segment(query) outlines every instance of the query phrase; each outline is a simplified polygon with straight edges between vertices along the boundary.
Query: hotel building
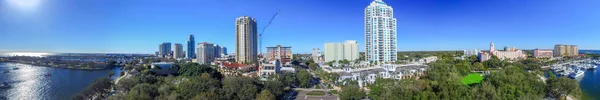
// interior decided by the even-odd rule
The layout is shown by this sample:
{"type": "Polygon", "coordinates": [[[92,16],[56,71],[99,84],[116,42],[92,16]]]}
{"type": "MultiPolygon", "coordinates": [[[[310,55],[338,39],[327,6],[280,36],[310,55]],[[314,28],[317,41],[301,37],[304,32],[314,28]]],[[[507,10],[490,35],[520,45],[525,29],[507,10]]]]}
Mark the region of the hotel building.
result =
{"type": "Polygon", "coordinates": [[[534,57],[537,58],[552,58],[553,56],[553,50],[549,49],[537,49],[537,47],[534,51],[534,57]]]}
{"type": "Polygon", "coordinates": [[[509,51],[499,51],[495,50],[493,41],[491,44],[490,42],[490,52],[489,54],[482,52],[480,52],[479,59],[481,61],[485,61],[490,59],[492,55],[494,55],[499,58],[497,59],[504,60],[512,60],[523,59],[527,58],[527,55],[521,50],[515,49],[517,48],[511,49],[506,49],[509,51]]]}

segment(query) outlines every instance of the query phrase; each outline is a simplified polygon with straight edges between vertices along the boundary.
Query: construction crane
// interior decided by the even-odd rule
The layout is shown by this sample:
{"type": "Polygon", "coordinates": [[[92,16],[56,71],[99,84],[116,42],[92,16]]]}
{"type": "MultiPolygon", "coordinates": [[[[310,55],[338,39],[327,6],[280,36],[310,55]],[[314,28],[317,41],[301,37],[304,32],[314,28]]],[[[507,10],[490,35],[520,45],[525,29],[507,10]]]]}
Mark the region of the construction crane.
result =
{"type": "Polygon", "coordinates": [[[259,42],[260,47],[259,45],[260,51],[260,52],[262,55],[264,59],[264,54],[262,52],[262,47],[263,49],[262,44],[262,40],[263,42],[262,36],[265,31],[272,22],[274,19],[278,14],[281,10],[278,10],[272,17],[268,23],[259,34],[259,40],[260,44],[259,42]]]}

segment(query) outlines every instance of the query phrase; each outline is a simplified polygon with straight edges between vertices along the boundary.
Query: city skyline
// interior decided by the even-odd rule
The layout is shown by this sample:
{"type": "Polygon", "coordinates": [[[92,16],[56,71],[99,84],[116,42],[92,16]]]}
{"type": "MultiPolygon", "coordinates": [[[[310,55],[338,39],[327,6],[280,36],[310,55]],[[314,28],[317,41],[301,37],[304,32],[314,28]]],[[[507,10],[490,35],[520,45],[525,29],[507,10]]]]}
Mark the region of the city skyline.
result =
{"type": "MultiPolygon", "coordinates": [[[[36,52],[115,53],[144,53],[153,54],[156,50],[156,45],[163,42],[180,43],[186,43],[186,36],[191,34],[196,36],[195,41],[204,41],[214,43],[235,50],[235,18],[246,15],[256,18],[258,30],[261,30],[275,12],[281,9],[281,14],[277,16],[263,37],[263,50],[265,46],[281,44],[294,47],[292,51],[299,53],[306,53],[311,52],[312,48],[323,48],[323,43],[348,40],[356,40],[360,45],[364,45],[364,8],[373,0],[356,0],[344,2],[334,1],[313,1],[309,0],[295,1],[285,1],[267,0],[254,2],[246,1],[149,1],[143,4],[136,4],[128,2],[84,1],[65,1],[39,2],[39,7],[20,7],[9,2],[0,1],[0,34],[4,35],[0,39],[0,52],[14,51],[36,52]],[[111,9],[103,9],[114,4],[131,5],[129,6],[115,6],[111,9]],[[225,7],[233,7],[230,9],[218,9],[225,7]],[[303,36],[307,38],[289,38],[303,36]],[[269,6],[252,8],[261,5],[269,6]],[[202,10],[204,9],[217,9],[219,10],[202,10]],[[207,15],[202,13],[212,13],[207,15]]],[[[397,19],[397,33],[398,51],[428,51],[486,49],[486,44],[492,42],[503,44],[497,47],[509,46],[525,49],[553,49],[554,44],[569,44],[578,45],[580,50],[600,49],[599,45],[594,44],[600,30],[594,28],[600,25],[600,13],[594,12],[600,9],[598,1],[580,2],[553,0],[542,2],[515,0],[500,0],[478,1],[469,0],[453,1],[433,0],[411,1],[382,0],[394,8],[394,15],[397,19]]],[[[364,52],[365,48],[360,46],[359,51],[364,52]]]]}

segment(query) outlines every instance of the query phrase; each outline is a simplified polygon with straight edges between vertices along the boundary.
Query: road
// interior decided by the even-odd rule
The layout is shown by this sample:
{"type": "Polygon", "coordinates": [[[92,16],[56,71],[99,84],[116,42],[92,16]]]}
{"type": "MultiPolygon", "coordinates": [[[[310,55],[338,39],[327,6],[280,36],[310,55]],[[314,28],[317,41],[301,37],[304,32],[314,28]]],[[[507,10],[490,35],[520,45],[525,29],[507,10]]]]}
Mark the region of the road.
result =
{"type": "Polygon", "coordinates": [[[327,96],[329,95],[317,96],[313,96],[305,95],[309,92],[311,91],[300,91],[296,97],[295,99],[298,100],[338,100],[338,97],[335,95],[327,96]]]}
{"type": "Polygon", "coordinates": [[[123,76],[121,76],[115,80],[115,84],[119,84],[117,83],[123,78],[128,77],[128,73],[129,72],[125,71],[123,76]]]}
{"type": "MultiPolygon", "coordinates": [[[[318,82],[318,85],[320,85],[321,89],[315,89],[316,85],[311,88],[307,89],[308,88],[294,88],[294,90],[299,90],[299,92],[295,99],[300,100],[338,100],[338,96],[334,94],[330,96],[326,95],[331,92],[328,90],[335,90],[333,89],[327,89],[327,86],[322,83],[323,82],[318,82]],[[311,91],[325,91],[326,94],[325,95],[321,96],[313,96],[305,95],[311,91]]],[[[318,78],[318,76],[311,71],[307,69],[306,69],[312,76],[314,78],[318,78]]]]}

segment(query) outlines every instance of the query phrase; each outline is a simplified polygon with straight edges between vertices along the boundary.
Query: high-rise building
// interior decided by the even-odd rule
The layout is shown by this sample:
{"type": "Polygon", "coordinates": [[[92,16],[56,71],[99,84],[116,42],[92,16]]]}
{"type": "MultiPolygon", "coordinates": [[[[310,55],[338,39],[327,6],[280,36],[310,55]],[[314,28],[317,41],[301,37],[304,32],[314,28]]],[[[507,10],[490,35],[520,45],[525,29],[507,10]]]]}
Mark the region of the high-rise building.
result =
{"type": "Polygon", "coordinates": [[[555,57],[560,57],[565,56],[566,48],[564,45],[560,44],[556,44],[554,48],[554,52],[553,52],[555,57]]]}
{"type": "Polygon", "coordinates": [[[358,59],[359,55],[358,49],[358,45],[356,41],[352,40],[347,40],[346,42],[342,43],[325,43],[325,47],[324,48],[325,52],[324,56],[325,62],[335,61],[344,60],[353,61],[357,59],[358,59]]]}
{"type": "Polygon", "coordinates": [[[270,61],[274,60],[278,60],[282,63],[285,64],[292,61],[290,60],[293,59],[293,55],[291,49],[293,47],[286,47],[279,45],[278,45],[274,47],[267,47],[267,52],[266,59],[270,61]]]}
{"type": "Polygon", "coordinates": [[[180,58],[184,58],[184,54],[185,55],[183,51],[183,47],[182,44],[176,43],[174,45],[173,58],[177,58],[176,59],[180,58]]]}
{"type": "Polygon", "coordinates": [[[227,52],[227,48],[226,47],[222,47],[220,48],[221,50],[220,54],[221,53],[220,55],[223,56],[228,55],[227,52]]]}
{"type": "Polygon", "coordinates": [[[577,56],[579,54],[578,51],[578,46],[576,45],[570,45],[570,48],[568,49],[572,49],[570,51],[570,55],[573,56],[577,56]]]}
{"type": "Polygon", "coordinates": [[[573,56],[577,56],[578,54],[578,46],[576,45],[570,45],[556,44],[554,48],[554,56],[556,57],[573,56]]]}
{"type": "Polygon", "coordinates": [[[357,42],[358,41],[352,40],[346,40],[343,45],[344,55],[344,59],[349,59],[347,60],[352,61],[358,59],[359,59],[359,46],[357,42]]]}
{"type": "Polygon", "coordinates": [[[196,59],[197,63],[202,64],[209,64],[213,61],[214,61],[216,57],[215,46],[215,45],[211,43],[203,42],[204,43],[199,43],[197,47],[196,59]]]}
{"type": "Polygon", "coordinates": [[[375,0],[368,5],[365,9],[365,41],[365,50],[366,50],[365,54],[366,60],[373,62],[395,62],[397,59],[397,44],[396,33],[397,35],[396,26],[396,18],[393,17],[393,8],[385,3],[381,0],[375,0]]]}
{"type": "Polygon", "coordinates": [[[169,42],[163,42],[165,43],[161,43],[159,46],[159,57],[165,57],[163,58],[171,57],[171,51],[172,53],[171,48],[171,43],[169,42]]]}
{"type": "Polygon", "coordinates": [[[320,49],[318,48],[313,48],[312,56],[313,60],[313,61],[318,63],[320,61],[319,58],[321,56],[320,49]]]}
{"type": "Polygon", "coordinates": [[[221,57],[221,46],[220,46],[216,44],[214,44],[215,50],[214,49],[215,53],[214,53],[217,58],[221,57]]]}
{"type": "Polygon", "coordinates": [[[247,16],[241,16],[236,19],[236,58],[237,62],[244,63],[242,62],[249,63],[257,63],[257,57],[258,59],[257,52],[257,35],[258,37],[256,20],[254,18],[247,16]]]}
{"type": "Polygon", "coordinates": [[[187,39],[187,57],[188,59],[192,59],[195,58],[196,54],[195,55],[195,50],[196,48],[195,47],[196,43],[195,45],[195,40],[194,36],[190,34],[187,39]]]}

